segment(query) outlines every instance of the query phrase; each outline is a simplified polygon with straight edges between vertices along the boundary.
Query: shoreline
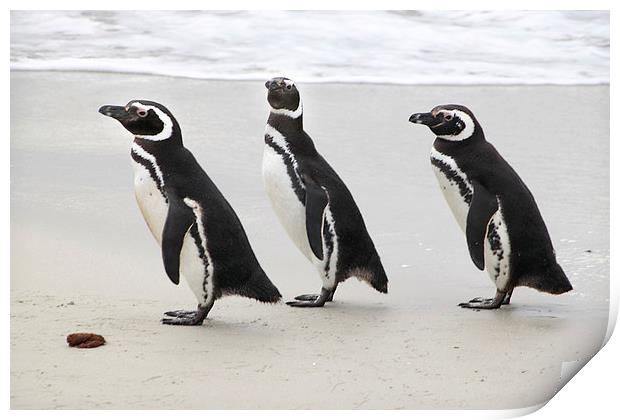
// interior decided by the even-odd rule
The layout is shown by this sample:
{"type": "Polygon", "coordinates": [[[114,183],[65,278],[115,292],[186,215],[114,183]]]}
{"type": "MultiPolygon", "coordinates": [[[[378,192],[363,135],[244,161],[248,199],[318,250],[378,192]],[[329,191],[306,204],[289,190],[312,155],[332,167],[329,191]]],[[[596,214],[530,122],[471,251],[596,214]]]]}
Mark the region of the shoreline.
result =
{"type": "MultiPolygon", "coordinates": [[[[472,83],[468,82],[458,83],[430,82],[407,83],[401,82],[372,81],[354,80],[349,81],[343,80],[318,80],[306,81],[302,79],[294,81],[304,84],[313,85],[349,85],[378,86],[429,87],[434,86],[457,87],[571,87],[609,87],[611,82],[573,83],[472,83]]],[[[256,77],[246,78],[233,77],[229,78],[219,77],[198,77],[166,74],[123,71],[114,71],[78,69],[16,69],[11,67],[9,72],[40,73],[76,73],[110,75],[155,77],[197,81],[214,82],[237,82],[241,83],[250,82],[263,82],[271,77],[260,78],[256,77]]]]}

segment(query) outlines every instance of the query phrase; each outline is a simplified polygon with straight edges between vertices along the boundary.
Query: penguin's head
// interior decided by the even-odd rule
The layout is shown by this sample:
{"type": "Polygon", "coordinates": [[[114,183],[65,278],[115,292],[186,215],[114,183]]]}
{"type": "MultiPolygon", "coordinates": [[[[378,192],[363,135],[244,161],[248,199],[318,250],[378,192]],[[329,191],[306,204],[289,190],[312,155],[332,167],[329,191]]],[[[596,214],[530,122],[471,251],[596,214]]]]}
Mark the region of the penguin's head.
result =
{"type": "Polygon", "coordinates": [[[433,133],[442,139],[450,141],[463,141],[474,137],[483,135],[482,129],[471,111],[466,106],[450,104],[437,106],[427,113],[416,113],[410,116],[409,121],[415,124],[422,124],[428,126],[433,133]]]}
{"type": "Polygon", "coordinates": [[[162,105],[155,102],[144,100],[132,100],[125,106],[106,105],[99,108],[99,113],[113,118],[117,120],[130,132],[139,138],[151,141],[164,141],[180,135],[180,129],[178,124],[168,109],[162,105]]]}
{"type": "Polygon", "coordinates": [[[295,118],[301,115],[302,111],[302,105],[299,92],[292,80],[282,77],[277,77],[266,81],[265,86],[268,90],[267,99],[272,109],[271,112],[273,113],[286,115],[295,118]]]}

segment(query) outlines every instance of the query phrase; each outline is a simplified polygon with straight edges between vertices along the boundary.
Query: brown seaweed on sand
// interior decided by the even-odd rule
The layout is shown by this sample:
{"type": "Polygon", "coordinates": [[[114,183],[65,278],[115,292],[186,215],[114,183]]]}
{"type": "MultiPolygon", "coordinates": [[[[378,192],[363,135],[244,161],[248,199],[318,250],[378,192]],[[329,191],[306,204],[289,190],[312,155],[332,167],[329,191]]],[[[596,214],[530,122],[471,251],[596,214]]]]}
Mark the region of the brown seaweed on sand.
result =
{"type": "Polygon", "coordinates": [[[103,336],[97,334],[91,333],[74,333],[67,336],[67,342],[70,347],[87,348],[93,348],[98,347],[105,344],[105,340],[103,336]]]}

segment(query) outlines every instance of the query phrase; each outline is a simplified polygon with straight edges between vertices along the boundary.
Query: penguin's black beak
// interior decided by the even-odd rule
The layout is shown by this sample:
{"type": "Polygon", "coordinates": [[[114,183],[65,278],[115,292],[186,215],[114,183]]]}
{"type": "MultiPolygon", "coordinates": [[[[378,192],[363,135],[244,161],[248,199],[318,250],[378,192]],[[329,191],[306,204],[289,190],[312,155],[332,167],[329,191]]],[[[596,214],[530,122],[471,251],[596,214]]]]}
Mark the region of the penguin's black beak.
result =
{"type": "Polygon", "coordinates": [[[430,113],[416,113],[411,115],[409,119],[410,122],[416,124],[422,124],[431,127],[440,124],[442,121],[440,113],[436,116],[429,112],[430,113]]]}
{"type": "Polygon", "coordinates": [[[111,117],[120,121],[121,120],[126,119],[129,115],[125,107],[121,106],[107,105],[101,106],[98,112],[106,116],[111,117]]]}

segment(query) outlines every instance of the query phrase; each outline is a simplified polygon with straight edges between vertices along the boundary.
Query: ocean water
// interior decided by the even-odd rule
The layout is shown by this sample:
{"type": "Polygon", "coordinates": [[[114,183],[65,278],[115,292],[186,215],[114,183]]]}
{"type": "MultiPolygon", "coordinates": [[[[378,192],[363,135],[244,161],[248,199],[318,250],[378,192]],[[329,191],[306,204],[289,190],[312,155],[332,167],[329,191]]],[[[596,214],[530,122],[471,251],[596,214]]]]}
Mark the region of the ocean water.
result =
{"type": "Polygon", "coordinates": [[[13,11],[11,15],[11,70],[57,70],[138,73],[208,79],[254,80],[282,75],[304,82],[351,82],[421,84],[594,84],[609,83],[609,13],[605,11],[436,11],[351,11],[347,12],[255,11],[218,12],[190,11],[13,11]]]}

